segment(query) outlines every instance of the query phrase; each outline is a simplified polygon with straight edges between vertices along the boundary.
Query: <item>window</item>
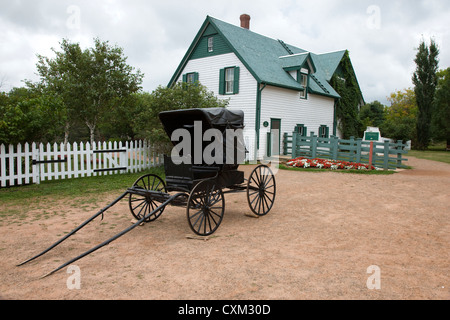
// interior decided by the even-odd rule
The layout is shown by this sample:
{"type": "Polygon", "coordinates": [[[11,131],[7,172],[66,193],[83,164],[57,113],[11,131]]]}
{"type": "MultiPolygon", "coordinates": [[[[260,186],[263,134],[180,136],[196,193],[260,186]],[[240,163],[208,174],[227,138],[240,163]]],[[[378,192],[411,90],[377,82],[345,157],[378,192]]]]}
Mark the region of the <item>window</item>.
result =
{"type": "Polygon", "coordinates": [[[233,94],[234,92],[234,68],[228,68],[226,69],[225,70],[225,93],[228,94],[233,94]]]}
{"type": "Polygon", "coordinates": [[[308,78],[308,75],[306,74],[300,73],[298,76],[299,83],[303,86],[304,90],[300,91],[300,98],[302,99],[306,99],[307,97],[308,78]]]}
{"type": "Polygon", "coordinates": [[[295,132],[299,134],[301,136],[305,136],[303,137],[307,136],[307,128],[302,124],[298,124],[295,129],[295,132]]]}
{"type": "Polygon", "coordinates": [[[208,40],[208,52],[213,52],[214,50],[214,39],[213,37],[209,37],[208,40]]]}
{"type": "Polygon", "coordinates": [[[306,93],[306,88],[305,90],[301,90],[300,93],[300,98],[302,99],[306,99],[307,98],[306,93]]]}
{"type": "Polygon", "coordinates": [[[300,79],[300,81],[301,85],[305,88],[307,88],[308,84],[308,76],[305,74],[301,74],[300,79]]]}
{"type": "Polygon", "coordinates": [[[220,70],[219,89],[219,94],[224,95],[229,95],[238,94],[239,92],[239,88],[240,68],[238,67],[227,67],[229,68],[222,69],[220,70]]]}
{"type": "Polygon", "coordinates": [[[195,74],[191,73],[189,74],[187,74],[187,81],[185,82],[190,83],[194,83],[195,81],[195,74]]]}
{"type": "Polygon", "coordinates": [[[186,74],[183,75],[183,82],[186,83],[194,83],[199,81],[199,74],[195,72],[194,73],[190,73],[186,74]]]}
{"type": "Polygon", "coordinates": [[[323,125],[319,128],[319,135],[318,133],[319,138],[329,138],[329,127],[324,125],[323,125]]]}

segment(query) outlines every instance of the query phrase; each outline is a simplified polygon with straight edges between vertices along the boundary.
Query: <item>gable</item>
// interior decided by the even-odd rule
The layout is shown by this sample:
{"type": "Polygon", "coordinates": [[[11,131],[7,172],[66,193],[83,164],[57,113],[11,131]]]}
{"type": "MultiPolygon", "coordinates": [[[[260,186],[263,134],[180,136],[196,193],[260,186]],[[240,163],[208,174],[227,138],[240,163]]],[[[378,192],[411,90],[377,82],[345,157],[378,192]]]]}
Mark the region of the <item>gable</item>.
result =
{"type": "Polygon", "coordinates": [[[211,24],[209,24],[205,31],[199,40],[197,45],[194,50],[191,56],[191,59],[199,59],[219,55],[230,53],[232,52],[232,50],[225,40],[211,24]],[[211,52],[208,46],[209,41],[212,41],[212,46],[213,48],[211,52]]]}

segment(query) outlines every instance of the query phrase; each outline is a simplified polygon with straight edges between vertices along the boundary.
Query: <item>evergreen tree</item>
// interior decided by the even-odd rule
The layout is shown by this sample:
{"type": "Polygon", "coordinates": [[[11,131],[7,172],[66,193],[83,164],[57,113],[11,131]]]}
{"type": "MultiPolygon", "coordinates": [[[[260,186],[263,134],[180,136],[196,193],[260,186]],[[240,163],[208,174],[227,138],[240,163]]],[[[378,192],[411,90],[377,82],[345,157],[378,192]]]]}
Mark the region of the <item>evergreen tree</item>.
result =
{"type": "Polygon", "coordinates": [[[423,40],[418,49],[415,61],[416,65],[416,70],[412,79],[415,87],[414,89],[419,110],[417,122],[417,148],[421,150],[427,149],[430,141],[430,131],[434,98],[438,80],[437,75],[439,61],[438,60],[439,50],[434,40],[431,40],[431,45],[428,47],[423,40]]]}
{"type": "Polygon", "coordinates": [[[447,150],[450,151],[450,68],[445,69],[447,70],[442,70],[438,73],[439,81],[436,93],[433,116],[432,127],[432,133],[434,139],[442,140],[446,140],[447,144],[447,150]]]}

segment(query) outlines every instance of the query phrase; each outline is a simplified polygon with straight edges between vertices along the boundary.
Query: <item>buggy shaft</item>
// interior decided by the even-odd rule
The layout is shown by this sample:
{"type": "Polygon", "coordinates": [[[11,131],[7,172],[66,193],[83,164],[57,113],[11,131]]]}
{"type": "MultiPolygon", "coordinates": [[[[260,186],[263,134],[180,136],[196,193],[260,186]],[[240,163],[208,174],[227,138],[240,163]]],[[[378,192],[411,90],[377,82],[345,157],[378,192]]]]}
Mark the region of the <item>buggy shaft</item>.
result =
{"type": "Polygon", "coordinates": [[[82,224],[48,248],[39,254],[17,265],[19,267],[24,265],[30,262],[35,260],[40,257],[44,255],[58,246],[72,236],[85,227],[99,216],[102,215],[108,210],[115,205],[125,197],[129,192],[130,191],[127,191],[114,201],[106,207],[101,210],[82,224]]]}
{"type": "Polygon", "coordinates": [[[45,275],[40,278],[42,279],[48,277],[53,274],[79,260],[110,244],[112,242],[123,236],[134,229],[140,225],[151,216],[157,212],[164,209],[168,205],[178,198],[182,196],[186,196],[186,193],[179,193],[173,196],[172,196],[166,201],[153,211],[148,214],[134,224],[118,234],[86,252],[71,260],[45,275]]]}

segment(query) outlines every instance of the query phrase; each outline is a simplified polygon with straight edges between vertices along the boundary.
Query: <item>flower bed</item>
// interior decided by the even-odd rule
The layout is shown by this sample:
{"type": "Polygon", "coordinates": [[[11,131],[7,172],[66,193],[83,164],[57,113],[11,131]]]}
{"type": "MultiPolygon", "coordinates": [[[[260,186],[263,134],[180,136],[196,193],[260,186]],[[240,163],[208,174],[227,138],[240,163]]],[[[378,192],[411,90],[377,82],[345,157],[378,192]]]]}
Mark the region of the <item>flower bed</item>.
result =
{"type": "MultiPolygon", "coordinates": [[[[369,170],[369,165],[365,164],[343,161],[338,161],[323,159],[310,159],[302,157],[290,160],[285,164],[290,167],[307,168],[327,169],[334,170],[369,170]]],[[[373,170],[379,170],[373,166],[370,168],[373,170]]]]}

